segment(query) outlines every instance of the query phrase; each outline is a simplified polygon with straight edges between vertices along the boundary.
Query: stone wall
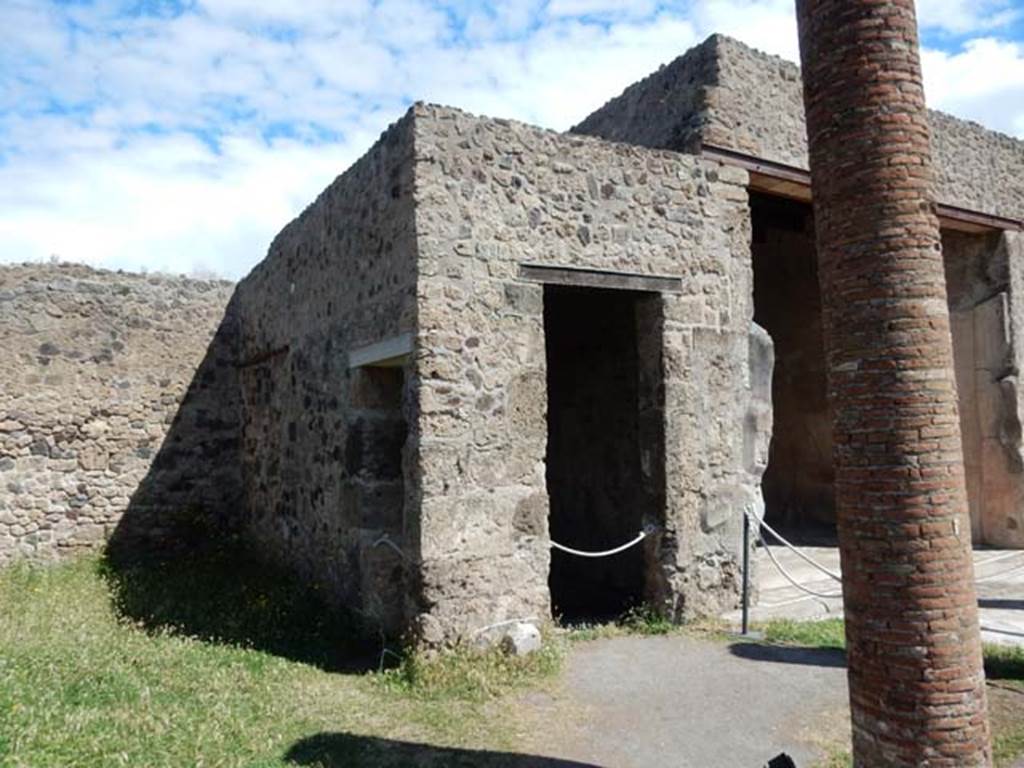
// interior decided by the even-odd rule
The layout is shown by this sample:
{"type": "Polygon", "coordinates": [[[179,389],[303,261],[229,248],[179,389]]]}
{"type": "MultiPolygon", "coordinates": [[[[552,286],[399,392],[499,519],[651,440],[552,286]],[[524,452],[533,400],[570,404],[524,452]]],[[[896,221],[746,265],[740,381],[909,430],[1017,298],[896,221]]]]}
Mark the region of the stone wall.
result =
{"type": "MultiPolygon", "coordinates": [[[[616,97],[572,130],[650,146],[694,152],[699,141],[806,169],[807,149],[800,72],[795,64],[756,51],[732,39],[717,35],[616,97]]],[[[961,390],[965,456],[976,540],[996,545],[1019,546],[1024,539],[1024,503],[1017,451],[1019,421],[1015,382],[1021,351],[1014,347],[1024,335],[1024,316],[1016,308],[1009,272],[1022,272],[1005,255],[1018,239],[943,233],[959,386],[961,390]]],[[[1024,218],[1024,143],[935,111],[929,112],[940,202],[1009,217],[1024,218]]],[[[823,369],[798,370],[808,359],[799,349],[786,351],[793,339],[779,338],[779,364],[790,369],[797,362],[796,379],[783,374],[776,383],[776,404],[789,426],[772,445],[775,459],[792,453],[785,469],[775,460],[766,477],[766,491],[777,504],[781,497],[794,498],[796,507],[821,509],[810,517],[830,518],[831,456],[817,444],[828,439],[823,406],[815,417],[809,412],[820,399],[799,392],[800,387],[822,379],[823,369]],[[786,436],[792,427],[801,433],[797,443],[786,436]],[[788,400],[782,390],[791,391],[800,401],[788,400]],[[795,422],[786,417],[787,408],[799,416],[795,422]]],[[[812,295],[806,303],[793,296],[790,314],[808,308],[812,295]]],[[[814,330],[813,324],[791,323],[785,327],[807,334],[814,330]]],[[[797,245],[776,244],[791,253],[797,245]]],[[[794,290],[791,284],[774,290],[794,290]]]]}
{"type": "Polygon", "coordinates": [[[240,372],[243,406],[243,439],[248,538],[259,551],[288,564],[304,576],[329,588],[332,596],[389,629],[401,628],[404,620],[407,564],[417,559],[416,500],[405,495],[415,491],[415,434],[406,435],[406,423],[415,425],[414,381],[401,369],[351,368],[349,352],[412,331],[415,325],[416,243],[412,174],[413,156],[411,117],[393,125],[373,148],[334,182],[276,237],[266,258],[237,287],[237,302],[241,331],[240,372]],[[385,535],[393,545],[373,546],[385,535]]]}
{"type": "Polygon", "coordinates": [[[580,134],[596,136],[608,140],[695,154],[699,153],[707,123],[713,117],[709,111],[707,83],[717,81],[720,62],[717,49],[721,36],[713,36],[702,44],[693,48],[642,80],[629,86],[621,95],[590,115],[570,131],[580,134]]]}
{"type": "Polygon", "coordinates": [[[1024,142],[988,129],[974,122],[961,120],[937,111],[929,111],[932,134],[932,149],[937,177],[939,202],[1024,220],[1024,142]]]}
{"type": "Polygon", "coordinates": [[[652,412],[664,428],[664,466],[646,472],[662,472],[664,507],[657,516],[658,533],[647,540],[648,597],[676,617],[699,615],[736,603],[742,505],[757,502],[770,425],[767,385],[771,354],[763,333],[752,330],[750,235],[745,172],[683,155],[558,134],[509,121],[479,118],[448,108],[421,105],[416,112],[417,214],[420,254],[417,375],[420,381],[419,435],[422,466],[422,573],[420,633],[428,640],[473,633],[475,629],[506,618],[549,615],[549,502],[545,479],[547,393],[543,286],[520,279],[520,263],[683,276],[683,292],[660,296],[661,348],[640,353],[661,355],[664,413],[652,412]]]}
{"type": "MultiPolygon", "coordinates": [[[[767,55],[723,35],[713,35],[705,42],[637,84],[631,86],[572,129],[576,132],[647,146],[693,152],[702,142],[805,169],[808,165],[800,69],[796,65],[778,57],[767,55]]],[[[939,202],[946,204],[1024,220],[1024,142],[933,110],[929,112],[939,202]]]]}
{"type": "Polygon", "coordinates": [[[100,546],[110,535],[135,543],[188,544],[178,537],[198,519],[219,523],[238,508],[239,484],[231,317],[224,319],[233,287],[230,283],[101,271],[82,266],[28,264],[0,267],[0,333],[6,358],[0,373],[0,563],[17,555],[44,558],[75,549],[100,546]]]}

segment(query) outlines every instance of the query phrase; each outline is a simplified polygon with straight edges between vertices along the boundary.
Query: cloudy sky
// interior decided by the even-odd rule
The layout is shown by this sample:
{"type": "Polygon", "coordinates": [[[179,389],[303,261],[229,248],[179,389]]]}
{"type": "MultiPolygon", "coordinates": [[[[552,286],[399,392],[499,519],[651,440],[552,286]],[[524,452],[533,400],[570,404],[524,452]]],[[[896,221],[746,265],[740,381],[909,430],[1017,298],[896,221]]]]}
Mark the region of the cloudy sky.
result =
{"type": "MultiPolygon", "coordinates": [[[[456,105],[473,112],[514,118],[564,130],[628,85],[715,31],[727,33],[763,50],[797,60],[793,0],[129,0],[0,0],[0,262],[58,258],[117,268],[241,277],[264,255],[271,237],[417,99],[456,105]]],[[[918,0],[929,105],[1024,138],[1024,0],[918,0]]]]}

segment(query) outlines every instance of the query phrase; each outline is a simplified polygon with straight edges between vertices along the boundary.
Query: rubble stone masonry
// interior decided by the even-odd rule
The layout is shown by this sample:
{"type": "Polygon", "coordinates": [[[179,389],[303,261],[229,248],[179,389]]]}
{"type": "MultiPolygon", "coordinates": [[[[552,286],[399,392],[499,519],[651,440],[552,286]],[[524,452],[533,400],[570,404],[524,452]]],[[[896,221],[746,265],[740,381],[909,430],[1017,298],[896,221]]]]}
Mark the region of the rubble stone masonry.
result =
{"type": "MultiPolygon", "coordinates": [[[[575,132],[646,146],[694,152],[704,143],[804,169],[808,169],[807,138],[802,102],[802,81],[799,67],[784,59],[757,51],[731,38],[717,34],[632,86],[571,129],[575,132]]],[[[1024,142],[932,109],[928,114],[935,168],[935,197],[940,203],[1024,220],[1024,142]]]]}
{"type": "Polygon", "coordinates": [[[544,286],[521,279],[520,264],[544,265],[683,277],[681,293],[654,294],[641,322],[647,358],[659,361],[664,384],[663,401],[650,416],[664,432],[662,498],[666,500],[650,521],[658,532],[647,540],[647,600],[677,618],[703,615],[737,603],[741,507],[758,501],[770,430],[770,340],[752,325],[750,231],[745,172],[689,156],[555,133],[512,121],[476,117],[451,108],[416,106],[416,185],[419,256],[417,376],[420,383],[419,444],[421,467],[422,634],[429,638],[465,634],[494,620],[548,615],[548,494],[545,487],[546,401],[544,286]]]}
{"type": "Polygon", "coordinates": [[[5,358],[0,374],[0,564],[17,554],[45,558],[67,551],[101,545],[123,521],[125,538],[140,536],[154,541],[177,536],[187,516],[220,516],[236,512],[240,486],[237,457],[237,397],[233,377],[230,320],[224,317],[233,288],[231,283],[102,271],[83,266],[28,264],[0,267],[0,336],[5,358]]]}

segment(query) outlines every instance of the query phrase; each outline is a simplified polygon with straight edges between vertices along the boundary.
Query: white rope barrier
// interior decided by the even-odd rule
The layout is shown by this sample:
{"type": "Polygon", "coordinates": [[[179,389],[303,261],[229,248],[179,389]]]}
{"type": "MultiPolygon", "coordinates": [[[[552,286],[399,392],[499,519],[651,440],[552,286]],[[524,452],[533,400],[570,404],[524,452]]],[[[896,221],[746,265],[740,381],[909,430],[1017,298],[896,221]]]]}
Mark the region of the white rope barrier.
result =
{"type": "Polygon", "coordinates": [[[379,546],[386,546],[390,548],[404,559],[408,559],[406,553],[393,541],[385,534],[377,539],[371,546],[375,548],[379,546]]]}
{"type": "Polygon", "coordinates": [[[826,599],[837,599],[842,597],[842,593],[824,593],[813,590],[801,584],[790,574],[785,569],[777,559],[771,549],[758,532],[758,538],[761,542],[767,555],[776,568],[785,579],[793,586],[799,590],[815,597],[826,599]]]}
{"type": "MultiPolygon", "coordinates": [[[[822,593],[809,588],[799,583],[781,564],[766,541],[761,533],[761,527],[766,530],[781,543],[806,562],[816,568],[836,581],[842,582],[841,576],[819,563],[809,556],[800,551],[797,547],[787,540],[754,513],[752,508],[748,506],[743,510],[754,525],[757,537],[770,560],[779,572],[792,586],[812,596],[824,599],[838,599],[842,597],[842,593],[822,593]]],[[[1020,635],[1021,633],[996,627],[982,623],[980,627],[982,631],[1012,635],[1020,635]]],[[[975,583],[981,583],[1020,569],[1019,565],[1007,571],[977,579],[975,583]]]]}
{"type": "Polygon", "coordinates": [[[603,551],[584,551],[571,548],[558,543],[552,540],[550,543],[551,547],[569,554],[581,557],[594,558],[606,557],[617,554],[626,550],[635,545],[645,538],[647,532],[641,531],[634,539],[618,547],[603,551]]]}
{"type": "MultiPolygon", "coordinates": [[[[744,512],[753,524],[757,537],[769,558],[779,572],[791,585],[799,590],[812,596],[824,599],[837,599],[842,597],[842,593],[824,593],[813,590],[799,583],[780,563],[765,540],[761,532],[761,525],[772,531],[753,511],[751,507],[744,507],[744,512]]],[[[786,546],[811,564],[831,577],[841,582],[841,577],[826,568],[812,559],[802,554],[790,543],[773,532],[786,546]]]]}
{"type": "MultiPolygon", "coordinates": [[[[841,575],[829,569],[808,555],[804,554],[794,545],[782,536],[774,529],[765,522],[763,518],[758,517],[753,511],[751,507],[747,506],[745,512],[759,527],[763,527],[766,530],[777,540],[806,562],[838,582],[842,581],[841,575]]],[[[758,534],[761,539],[763,545],[767,548],[767,544],[762,537],[758,534]]]]}

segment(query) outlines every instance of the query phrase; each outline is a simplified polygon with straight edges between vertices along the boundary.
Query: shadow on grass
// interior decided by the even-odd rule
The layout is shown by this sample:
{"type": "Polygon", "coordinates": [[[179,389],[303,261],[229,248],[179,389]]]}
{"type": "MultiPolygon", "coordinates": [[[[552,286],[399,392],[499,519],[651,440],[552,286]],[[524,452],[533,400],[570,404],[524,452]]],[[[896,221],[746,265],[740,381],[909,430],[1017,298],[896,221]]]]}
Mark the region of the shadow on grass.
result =
{"type": "Polygon", "coordinates": [[[776,645],[772,645],[750,642],[736,642],[729,646],[730,653],[740,658],[756,661],[790,664],[829,667],[846,667],[845,651],[832,648],[822,648],[776,645]]]}
{"type": "Polygon", "coordinates": [[[383,768],[413,766],[505,768],[598,768],[594,764],[512,753],[435,747],[430,745],[340,733],[319,733],[296,742],[284,756],[285,763],[318,768],[363,767],[383,768]]]}
{"type": "Polygon", "coordinates": [[[231,548],[170,557],[127,558],[106,556],[101,569],[109,585],[116,610],[124,617],[151,632],[168,632],[195,637],[209,642],[255,649],[330,671],[361,672],[376,667],[379,643],[356,618],[331,608],[322,593],[301,583],[294,575],[259,560],[242,550],[231,548]]]}

